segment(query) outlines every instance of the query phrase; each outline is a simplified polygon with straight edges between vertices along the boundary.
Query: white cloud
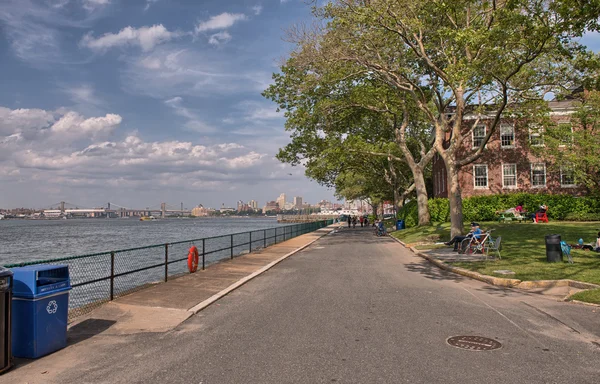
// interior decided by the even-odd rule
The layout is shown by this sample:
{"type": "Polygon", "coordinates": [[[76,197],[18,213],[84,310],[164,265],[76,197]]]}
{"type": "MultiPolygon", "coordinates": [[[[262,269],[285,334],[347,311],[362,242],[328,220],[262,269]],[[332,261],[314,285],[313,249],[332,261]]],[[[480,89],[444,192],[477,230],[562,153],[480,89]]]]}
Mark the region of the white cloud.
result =
{"type": "MultiPolygon", "coordinates": [[[[122,140],[97,140],[102,136],[113,133],[123,119],[114,113],[98,117],[86,117],[72,111],[53,112],[36,109],[11,110],[0,106],[0,183],[9,180],[17,184],[21,180],[35,180],[49,186],[57,185],[61,188],[78,187],[103,188],[116,182],[120,188],[157,188],[156,179],[166,188],[176,184],[196,191],[208,186],[230,188],[241,183],[255,183],[268,156],[233,142],[208,145],[197,144],[187,141],[146,141],[137,134],[126,135],[122,140]],[[85,144],[76,138],[88,138],[92,143],[85,144]],[[21,135],[26,131],[37,131],[37,135],[21,135]],[[192,185],[191,180],[200,184],[192,185]]],[[[171,105],[180,105],[183,99],[174,98],[167,101],[171,105]]]]}
{"type": "Polygon", "coordinates": [[[144,10],[145,11],[147,11],[153,3],[155,3],[159,1],[160,0],[146,0],[146,4],[144,10]]]}
{"type": "Polygon", "coordinates": [[[70,0],[47,0],[47,2],[51,7],[56,8],[61,8],[68,4],[70,0]]]}
{"type": "Polygon", "coordinates": [[[141,58],[132,58],[127,62],[127,66],[123,71],[124,90],[136,94],[141,94],[162,99],[171,98],[175,95],[186,96],[204,96],[226,95],[238,93],[255,93],[263,91],[270,82],[271,72],[240,69],[238,63],[227,59],[217,51],[213,49],[202,51],[182,49],[176,50],[170,47],[158,47],[150,54],[141,58]]]}
{"type": "Polygon", "coordinates": [[[129,45],[139,46],[144,52],[152,50],[155,46],[163,43],[180,36],[180,32],[170,32],[161,24],[149,27],[141,27],[137,29],[130,26],[126,27],[116,34],[111,33],[107,33],[98,38],[94,38],[91,33],[86,34],[81,40],[80,45],[96,51],[102,52],[114,47],[121,47],[129,45]]]}
{"type": "Polygon", "coordinates": [[[188,120],[183,126],[186,130],[198,133],[212,133],[216,131],[215,129],[208,124],[202,121],[198,115],[182,105],[183,101],[181,97],[178,96],[164,101],[165,104],[173,109],[176,114],[185,118],[188,120]]]}
{"type": "Polygon", "coordinates": [[[250,8],[252,9],[252,10],[255,15],[260,15],[262,13],[263,7],[262,5],[256,5],[250,8]]]}
{"type": "Polygon", "coordinates": [[[198,34],[198,32],[203,32],[207,31],[224,29],[228,28],[234,25],[236,22],[246,20],[247,16],[243,14],[222,13],[222,14],[216,16],[212,16],[209,20],[201,22],[196,26],[195,30],[198,34]]]}
{"type": "Polygon", "coordinates": [[[139,61],[140,65],[147,69],[160,69],[162,64],[160,59],[151,57],[145,57],[139,61]]]}
{"type": "Polygon", "coordinates": [[[97,139],[95,138],[106,136],[114,131],[122,121],[121,115],[113,114],[108,114],[103,117],[96,117],[87,119],[75,112],[68,112],[51,126],[50,132],[58,137],[65,140],[66,142],[78,140],[84,138],[97,139]]]}
{"type": "Polygon", "coordinates": [[[110,4],[112,2],[109,0],[82,0],[82,4],[83,8],[91,12],[92,11],[102,8],[110,4]]]}
{"type": "Polygon", "coordinates": [[[94,89],[92,85],[86,84],[71,86],[67,86],[63,87],[63,91],[67,94],[72,101],[77,104],[86,105],[98,106],[104,103],[96,94],[94,89]]]}
{"type": "Polygon", "coordinates": [[[208,42],[212,45],[219,45],[224,44],[230,41],[232,37],[231,36],[227,31],[222,31],[215,34],[211,35],[208,42]]]}
{"type": "Polygon", "coordinates": [[[173,98],[165,101],[165,104],[170,107],[174,109],[176,114],[180,116],[185,117],[189,119],[194,119],[196,116],[192,113],[186,108],[182,106],[182,101],[184,100],[180,97],[175,97],[173,98]]]}

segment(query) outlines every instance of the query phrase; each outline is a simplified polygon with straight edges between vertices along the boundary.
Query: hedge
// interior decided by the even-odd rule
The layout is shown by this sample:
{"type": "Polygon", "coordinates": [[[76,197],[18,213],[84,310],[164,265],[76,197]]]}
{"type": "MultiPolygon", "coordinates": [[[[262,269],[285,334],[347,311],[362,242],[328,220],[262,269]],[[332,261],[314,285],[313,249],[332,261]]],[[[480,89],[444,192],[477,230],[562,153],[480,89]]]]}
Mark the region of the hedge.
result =
{"type": "MultiPolygon", "coordinates": [[[[541,194],[515,193],[484,196],[478,196],[463,199],[463,209],[464,221],[494,221],[497,216],[496,211],[509,209],[521,204],[527,212],[535,212],[543,203],[549,207],[547,214],[550,219],[559,220],[582,221],[600,221],[600,199],[588,196],[584,197],[575,197],[571,195],[557,195],[541,194]]],[[[435,198],[427,200],[432,222],[446,222],[450,221],[448,198],[435,198]]],[[[407,227],[416,226],[418,222],[417,206],[416,201],[412,200],[399,210],[398,217],[406,222],[407,227]]]]}

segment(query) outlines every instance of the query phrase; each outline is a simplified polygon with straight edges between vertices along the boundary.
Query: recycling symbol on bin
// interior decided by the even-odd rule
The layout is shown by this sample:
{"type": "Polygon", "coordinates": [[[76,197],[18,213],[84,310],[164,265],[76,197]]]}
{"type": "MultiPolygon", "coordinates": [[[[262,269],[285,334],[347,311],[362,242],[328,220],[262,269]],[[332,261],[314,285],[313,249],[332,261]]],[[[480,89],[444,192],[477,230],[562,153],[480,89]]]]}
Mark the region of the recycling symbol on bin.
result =
{"type": "Polygon", "coordinates": [[[46,308],[47,312],[50,314],[54,314],[57,312],[58,308],[58,306],[55,300],[53,300],[49,302],[46,308]]]}

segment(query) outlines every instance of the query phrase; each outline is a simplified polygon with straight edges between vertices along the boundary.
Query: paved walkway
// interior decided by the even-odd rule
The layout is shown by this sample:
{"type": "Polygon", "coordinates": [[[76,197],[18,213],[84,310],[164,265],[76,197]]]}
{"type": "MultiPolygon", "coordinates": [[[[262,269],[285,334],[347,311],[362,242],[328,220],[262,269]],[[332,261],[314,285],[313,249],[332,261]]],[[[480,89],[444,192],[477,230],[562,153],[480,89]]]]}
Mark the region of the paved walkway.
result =
{"type": "MultiPolygon", "coordinates": [[[[138,383],[158,382],[179,383],[434,383],[438,382],[487,383],[523,382],[530,383],[597,383],[600,372],[600,308],[557,302],[538,295],[494,287],[440,270],[388,238],[374,237],[369,229],[345,229],[324,237],[170,330],[135,333],[110,333],[117,323],[106,322],[104,331],[98,334],[80,332],[81,338],[64,350],[11,371],[0,379],[9,383],[138,383]],[[451,347],[445,342],[449,337],[459,335],[485,336],[502,343],[501,350],[475,352],[451,347]]],[[[183,299],[173,303],[169,310],[186,311],[183,299]]],[[[139,306],[133,300],[126,305],[139,306]]]]}

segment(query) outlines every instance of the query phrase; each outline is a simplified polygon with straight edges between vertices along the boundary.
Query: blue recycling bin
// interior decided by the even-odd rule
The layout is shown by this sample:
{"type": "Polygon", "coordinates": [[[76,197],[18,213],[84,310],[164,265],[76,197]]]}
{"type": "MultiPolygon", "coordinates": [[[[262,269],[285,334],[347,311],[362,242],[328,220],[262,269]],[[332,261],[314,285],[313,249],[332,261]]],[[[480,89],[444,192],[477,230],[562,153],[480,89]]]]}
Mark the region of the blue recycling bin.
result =
{"type": "Polygon", "coordinates": [[[396,226],[396,230],[400,230],[405,229],[405,221],[403,220],[397,220],[396,226]]]}
{"type": "Polygon", "coordinates": [[[14,357],[31,358],[37,358],[51,353],[65,347],[67,342],[68,299],[71,287],[68,265],[34,265],[20,268],[13,268],[14,277],[12,319],[12,353],[14,357]]]}

